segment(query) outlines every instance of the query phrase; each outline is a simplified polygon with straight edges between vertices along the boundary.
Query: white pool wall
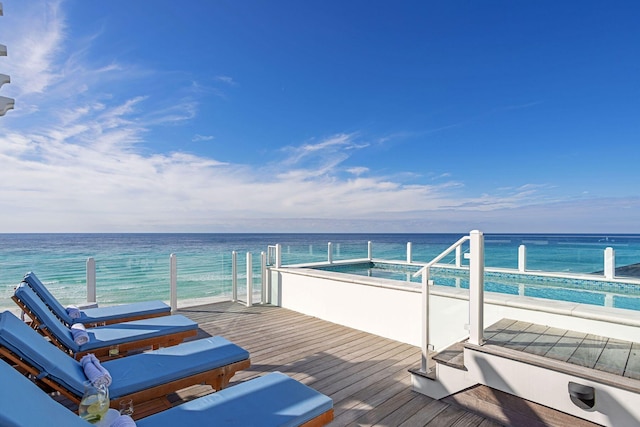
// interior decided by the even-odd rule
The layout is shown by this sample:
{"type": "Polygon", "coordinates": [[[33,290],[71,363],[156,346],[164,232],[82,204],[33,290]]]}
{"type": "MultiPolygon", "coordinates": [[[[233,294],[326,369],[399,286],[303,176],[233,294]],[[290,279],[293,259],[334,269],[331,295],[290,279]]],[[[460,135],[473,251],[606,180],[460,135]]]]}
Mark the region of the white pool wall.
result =
{"type": "MultiPolygon", "coordinates": [[[[420,347],[422,341],[421,296],[420,284],[409,285],[388,279],[374,278],[296,267],[271,268],[272,292],[272,301],[280,306],[329,321],[420,347]]],[[[640,340],[640,317],[637,311],[486,292],[484,310],[484,323],[485,327],[503,318],[509,318],[587,333],[636,342],[640,340]]],[[[437,351],[469,335],[464,326],[468,323],[468,290],[463,289],[432,286],[430,302],[430,342],[437,351]]]]}

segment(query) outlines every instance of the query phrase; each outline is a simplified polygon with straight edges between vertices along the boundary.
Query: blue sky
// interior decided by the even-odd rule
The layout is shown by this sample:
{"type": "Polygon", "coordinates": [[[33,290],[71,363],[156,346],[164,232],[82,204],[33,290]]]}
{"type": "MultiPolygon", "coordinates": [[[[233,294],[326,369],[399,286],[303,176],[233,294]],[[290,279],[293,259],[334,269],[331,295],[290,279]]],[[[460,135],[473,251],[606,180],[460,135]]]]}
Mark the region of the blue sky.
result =
{"type": "Polygon", "coordinates": [[[640,179],[640,3],[629,1],[447,1],[173,1],[155,0],[92,2],[81,1],[3,0],[4,16],[0,18],[0,42],[8,47],[8,56],[0,59],[0,73],[9,74],[12,81],[0,93],[16,99],[16,107],[0,119],[0,232],[465,232],[475,228],[487,232],[567,232],[640,233],[640,179]]]}

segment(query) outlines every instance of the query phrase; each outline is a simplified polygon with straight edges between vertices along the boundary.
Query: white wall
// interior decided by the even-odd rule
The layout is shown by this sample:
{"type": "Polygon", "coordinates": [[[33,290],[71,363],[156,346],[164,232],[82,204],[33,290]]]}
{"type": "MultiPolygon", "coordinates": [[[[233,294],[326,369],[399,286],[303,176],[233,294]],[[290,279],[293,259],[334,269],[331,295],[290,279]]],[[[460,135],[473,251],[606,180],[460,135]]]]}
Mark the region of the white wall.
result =
{"type": "Polygon", "coordinates": [[[280,289],[280,306],[336,323],[406,343],[418,345],[421,332],[421,314],[419,294],[412,291],[376,286],[368,286],[347,281],[329,280],[325,278],[292,273],[286,269],[280,269],[281,284],[280,289]]]}
{"type": "MultiPolygon", "coordinates": [[[[273,269],[273,301],[283,307],[326,320],[417,346],[421,346],[421,291],[419,285],[398,285],[396,281],[301,268],[285,268],[273,269]]],[[[484,322],[486,327],[503,318],[509,318],[636,342],[640,339],[640,315],[635,311],[508,295],[485,293],[484,322]]],[[[464,325],[468,323],[468,291],[464,289],[440,287],[432,287],[430,303],[431,343],[437,351],[468,335],[464,325]]]]}

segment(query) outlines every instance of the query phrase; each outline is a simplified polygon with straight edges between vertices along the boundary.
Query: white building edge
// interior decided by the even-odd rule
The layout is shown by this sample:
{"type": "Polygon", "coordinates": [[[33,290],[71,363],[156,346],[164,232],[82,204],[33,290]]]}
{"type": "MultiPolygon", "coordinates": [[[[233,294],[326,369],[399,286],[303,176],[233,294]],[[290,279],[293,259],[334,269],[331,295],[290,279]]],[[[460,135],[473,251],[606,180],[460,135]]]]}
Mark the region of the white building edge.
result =
{"type": "MultiPolygon", "coordinates": [[[[0,116],[5,115],[7,111],[14,108],[15,104],[15,100],[11,98],[0,96],[0,116]]],[[[0,74],[0,88],[5,84],[10,82],[10,76],[4,74],[0,74]]],[[[0,56],[7,56],[7,48],[4,44],[0,44],[0,56]]],[[[0,1],[0,16],[3,16],[3,6],[0,1]]]]}

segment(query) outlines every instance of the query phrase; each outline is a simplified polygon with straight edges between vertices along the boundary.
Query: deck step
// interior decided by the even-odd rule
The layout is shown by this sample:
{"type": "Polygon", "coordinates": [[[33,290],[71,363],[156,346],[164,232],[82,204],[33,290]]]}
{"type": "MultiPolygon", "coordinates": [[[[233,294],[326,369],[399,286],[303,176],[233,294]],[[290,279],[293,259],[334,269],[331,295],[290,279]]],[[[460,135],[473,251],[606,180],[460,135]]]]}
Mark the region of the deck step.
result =
{"type": "Polygon", "coordinates": [[[432,358],[436,363],[440,363],[451,367],[459,369],[466,370],[464,363],[464,342],[458,342],[441,351],[434,355],[432,358]]]}

